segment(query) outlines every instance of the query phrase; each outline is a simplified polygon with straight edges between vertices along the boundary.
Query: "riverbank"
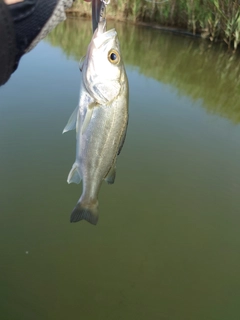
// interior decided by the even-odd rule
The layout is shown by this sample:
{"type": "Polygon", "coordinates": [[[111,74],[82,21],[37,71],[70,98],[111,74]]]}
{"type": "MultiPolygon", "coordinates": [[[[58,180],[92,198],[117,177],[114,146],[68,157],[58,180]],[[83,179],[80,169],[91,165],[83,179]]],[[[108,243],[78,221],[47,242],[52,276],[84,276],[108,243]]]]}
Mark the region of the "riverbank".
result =
{"type": "MultiPolygon", "coordinates": [[[[237,1],[231,0],[171,0],[159,2],[151,0],[132,0],[125,2],[121,0],[119,1],[112,0],[107,9],[107,18],[112,20],[121,21],[127,21],[136,24],[144,25],[156,28],[165,31],[169,31],[188,35],[201,37],[207,39],[211,42],[216,42],[223,41],[227,44],[228,48],[234,51],[238,48],[240,41],[240,6],[237,1]]],[[[67,11],[68,16],[91,18],[91,4],[77,0],[72,8],[67,11]]]]}

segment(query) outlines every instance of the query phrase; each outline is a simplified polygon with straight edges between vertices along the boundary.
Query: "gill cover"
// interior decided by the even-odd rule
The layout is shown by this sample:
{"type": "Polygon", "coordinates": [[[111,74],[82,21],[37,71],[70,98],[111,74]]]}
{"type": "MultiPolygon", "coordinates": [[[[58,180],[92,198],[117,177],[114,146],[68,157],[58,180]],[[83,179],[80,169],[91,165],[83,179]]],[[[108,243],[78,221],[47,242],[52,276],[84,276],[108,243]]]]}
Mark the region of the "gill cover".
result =
{"type": "Polygon", "coordinates": [[[108,105],[119,95],[121,87],[120,81],[122,66],[120,62],[121,61],[120,54],[120,49],[116,30],[113,29],[106,31],[106,22],[104,20],[98,24],[98,27],[93,36],[92,40],[89,45],[87,54],[83,68],[83,82],[88,92],[97,103],[103,105],[108,105]]]}

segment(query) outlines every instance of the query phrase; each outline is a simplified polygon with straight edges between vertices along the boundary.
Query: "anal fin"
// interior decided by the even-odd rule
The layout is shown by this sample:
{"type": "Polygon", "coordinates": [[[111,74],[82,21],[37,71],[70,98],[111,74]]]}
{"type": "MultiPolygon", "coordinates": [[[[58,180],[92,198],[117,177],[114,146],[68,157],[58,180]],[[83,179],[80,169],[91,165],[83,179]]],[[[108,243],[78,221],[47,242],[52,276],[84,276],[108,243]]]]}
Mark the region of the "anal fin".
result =
{"type": "Polygon", "coordinates": [[[68,184],[73,183],[79,184],[80,183],[82,178],[81,177],[78,170],[78,166],[77,163],[74,163],[70,172],[69,173],[67,180],[68,184]]]}

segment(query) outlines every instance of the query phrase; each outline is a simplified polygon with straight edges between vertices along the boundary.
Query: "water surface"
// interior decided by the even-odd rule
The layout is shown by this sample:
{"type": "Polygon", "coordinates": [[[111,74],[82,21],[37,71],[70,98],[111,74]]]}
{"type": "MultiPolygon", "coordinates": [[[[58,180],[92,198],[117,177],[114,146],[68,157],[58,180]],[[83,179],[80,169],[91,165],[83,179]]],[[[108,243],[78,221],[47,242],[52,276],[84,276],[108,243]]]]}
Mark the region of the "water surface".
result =
{"type": "Polygon", "coordinates": [[[116,183],[112,186],[104,184],[99,195],[100,219],[96,227],[84,222],[70,225],[69,216],[81,192],[81,186],[67,184],[66,179],[75,157],[75,132],[62,135],[62,130],[78,102],[80,79],[78,60],[84,55],[91,36],[90,21],[70,20],[58,27],[48,38],[22,59],[19,69],[5,86],[0,89],[0,156],[1,171],[0,188],[0,253],[1,259],[0,288],[0,300],[1,320],[60,319],[117,319],[226,320],[240,319],[240,278],[239,274],[240,258],[240,196],[240,122],[239,60],[237,56],[230,57],[220,46],[210,48],[201,40],[174,36],[150,29],[119,24],[115,26],[119,34],[130,86],[130,122],[126,141],[118,161],[116,183]]]}

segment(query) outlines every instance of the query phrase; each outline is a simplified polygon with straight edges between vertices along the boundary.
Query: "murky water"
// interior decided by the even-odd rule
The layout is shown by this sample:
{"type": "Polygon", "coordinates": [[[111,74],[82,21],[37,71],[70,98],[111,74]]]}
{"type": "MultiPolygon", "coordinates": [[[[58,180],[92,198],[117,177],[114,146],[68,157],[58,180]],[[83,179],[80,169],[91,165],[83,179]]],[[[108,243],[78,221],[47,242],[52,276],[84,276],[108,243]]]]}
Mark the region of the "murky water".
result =
{"type": "Polygon", "coordinates": [[[4,320],[56,319],[133,320],[159,319],[184,320],[234,320],[240,318],[240,195],[240,61],[237,56],[231,58],[221,47],[211,48],[200,40],[176,36],[145,28],[117,24],[130,85],[130,119],[127,139],[119,159],[116,182],[113,186],[103,185],[100,194],[100,219],[96,227],[85,222],[69,224],[69,216],[81,192],[81,186],[67,184],[66,179],[75,157],[75,132],[62,135],[62,130],[78,101],[80,76],[77,60],[84,54],[91,35],[90,22],[70,20],[56,29],[47,40],[22,59],[19,69],[5,86],[0,89],[0,158],[1,169],[0,190],[0,255],[1,259],[0,288],[0,318],[4,320]]]}

